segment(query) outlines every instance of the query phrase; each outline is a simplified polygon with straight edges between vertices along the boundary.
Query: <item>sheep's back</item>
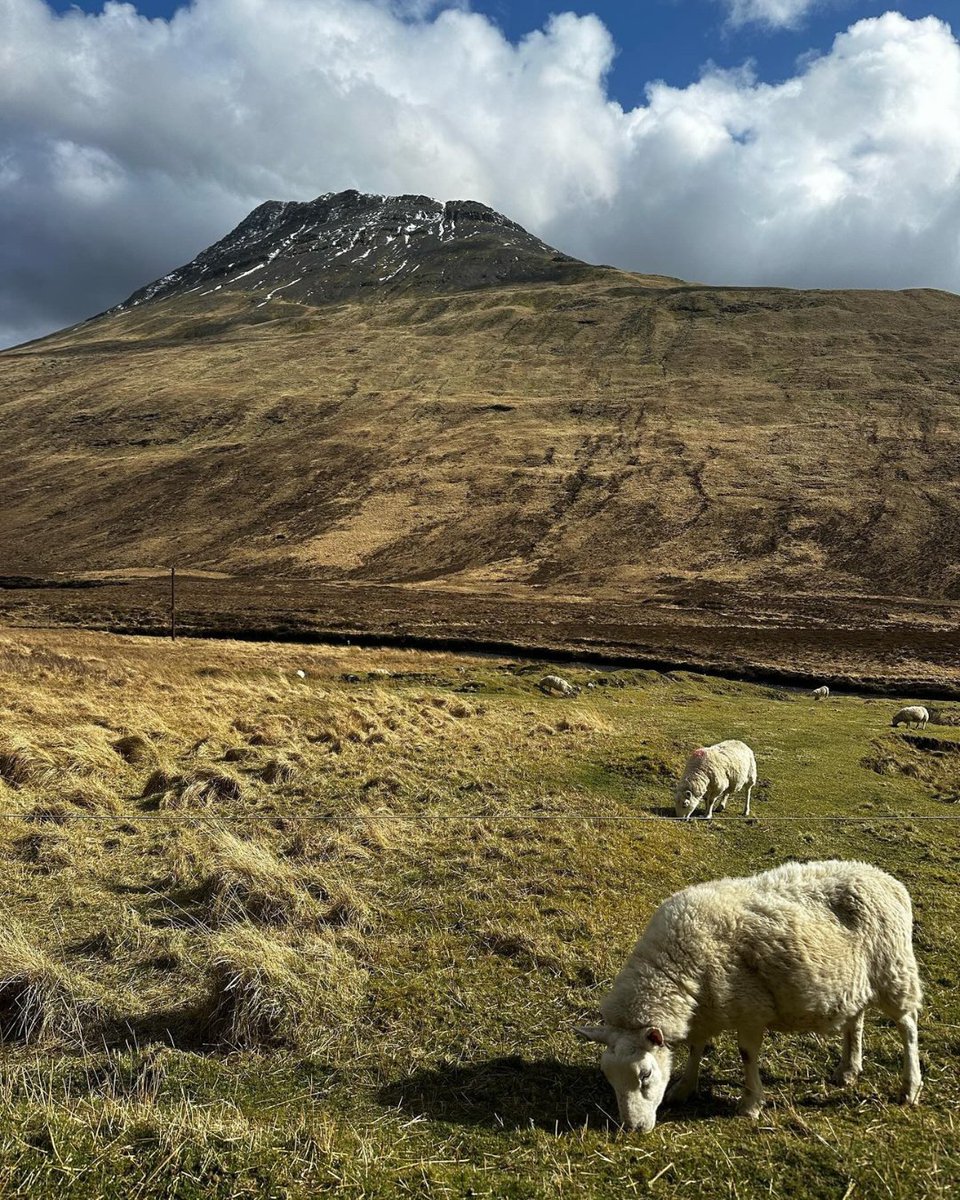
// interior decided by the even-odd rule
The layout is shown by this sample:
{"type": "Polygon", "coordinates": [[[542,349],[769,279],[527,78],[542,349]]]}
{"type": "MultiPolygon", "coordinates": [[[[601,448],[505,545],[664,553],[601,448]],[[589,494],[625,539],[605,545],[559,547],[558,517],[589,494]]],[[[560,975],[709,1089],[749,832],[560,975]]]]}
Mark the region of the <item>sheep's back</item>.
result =
{"type": "Polygon", "coordinates": [[[899,710],[894,717],[894,721],[904,720],[906,721],[910,720],[925,721],[929,720],[929,714],[927,708],[920,706],[907,706],[899,710]]]}
{"type": "Polygon", "coordinates": [[[687,761],[681,786],[689,784],[701,778],[705,781],[724,786],[740,786],[748,780],[754,763],[753,752],[744,742],[732,739],[693,751],[687,761]]]}
{"type": "Polygon", "coordinates": [[[912,922],[910,897],[901,883],[868,864],[832,860],[824,863],[788,864],[753,877],[721,880],[693,886],[672,896],[655,913],[610,993],[610,1021],[616,1012],[635,1018],[658,1004],[657,994],[670,998],[675,990],[687,997],[691,1024],[712,1032],[754,1021],[775,1029],[828,1031],[864,1008],[895,979],[898,991],[921,1001],[911,943],[912,922]]]}

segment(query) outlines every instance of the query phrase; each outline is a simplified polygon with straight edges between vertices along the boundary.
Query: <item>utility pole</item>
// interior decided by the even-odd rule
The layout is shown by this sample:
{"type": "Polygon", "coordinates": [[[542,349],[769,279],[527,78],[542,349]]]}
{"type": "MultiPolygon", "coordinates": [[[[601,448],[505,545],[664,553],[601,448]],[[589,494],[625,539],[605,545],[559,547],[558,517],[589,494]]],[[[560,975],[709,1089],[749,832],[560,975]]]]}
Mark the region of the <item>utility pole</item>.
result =
{"type": "Polygon", "coordinates": [[[170,572],[170,586],[169,609],[170,633],[171,639],[175,640],[176,636],[176,570],[175,565],[171,565],[170,572]]]}

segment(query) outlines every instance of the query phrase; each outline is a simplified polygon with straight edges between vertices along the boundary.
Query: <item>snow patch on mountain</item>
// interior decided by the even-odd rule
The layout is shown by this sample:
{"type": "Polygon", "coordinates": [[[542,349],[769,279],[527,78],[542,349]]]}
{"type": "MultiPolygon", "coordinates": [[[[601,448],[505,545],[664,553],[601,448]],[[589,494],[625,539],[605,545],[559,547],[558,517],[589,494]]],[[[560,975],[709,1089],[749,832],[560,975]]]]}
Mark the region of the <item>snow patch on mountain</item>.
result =
{"type": "Polygon", "coordinates": [[[445,291],[526,280],[555,280],[586,266],[553,249],[498,212],[474,201],[439,202],[424,196],[381,196],[348,191],[325,194],[310,202],[269,201],[254,209],[236,228],[189,263],[147,285],[111,311],[115,313],[204,288],[203,296],[220,290],[252,293],[262,306],[282,292],[284,301],[320,303],[362,295],[394,294],[408,286],[445,291]]]}

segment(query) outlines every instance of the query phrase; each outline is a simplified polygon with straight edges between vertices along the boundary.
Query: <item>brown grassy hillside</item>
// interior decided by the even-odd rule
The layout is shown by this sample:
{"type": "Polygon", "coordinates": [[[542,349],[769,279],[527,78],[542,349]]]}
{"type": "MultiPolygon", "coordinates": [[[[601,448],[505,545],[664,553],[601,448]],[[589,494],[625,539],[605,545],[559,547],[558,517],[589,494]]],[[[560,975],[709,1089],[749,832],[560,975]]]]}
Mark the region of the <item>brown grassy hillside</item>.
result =
{"type": "Polygon", "coordinates": [[[0,356],[1,472],[6,485],[0,559],[6,573],[134,567],[177,560],[183,566],[340,579],[445,583],[483,590],[491,585],[629,595],[699,579],[765,591],[960,596],[960,392],[959,297],[937,292],[822,292],[694,287],[607,272],[588,283],[527,286],[319,308],[233,295],[168,300],[97,321],[0,356]]]}

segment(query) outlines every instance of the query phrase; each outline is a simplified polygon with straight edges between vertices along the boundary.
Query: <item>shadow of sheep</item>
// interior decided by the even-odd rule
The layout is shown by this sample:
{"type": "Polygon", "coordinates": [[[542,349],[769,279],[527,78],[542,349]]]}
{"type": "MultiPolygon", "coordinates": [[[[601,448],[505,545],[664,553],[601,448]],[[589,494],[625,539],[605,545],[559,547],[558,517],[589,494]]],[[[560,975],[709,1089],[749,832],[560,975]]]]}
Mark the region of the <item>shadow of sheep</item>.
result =
{"type": "MultiPolygon", "coordinates": [[[[442,1063],[381,1087],[378,1097],[383,1104],[417,1115],[461,1125],[520,1130],[533,1126],[555,1133],[589,1126],[617,1131],[616,1100],[598,1065],[586,1066],[545,1059],[529,1061],[517,1055],[461,1064],[442,1063]]],[[[734,1113],[736,1104],[712,1097],[673,1109],[665,1108],[660,1116],[667,1121],[711,1119],[734,1113]]]]}

